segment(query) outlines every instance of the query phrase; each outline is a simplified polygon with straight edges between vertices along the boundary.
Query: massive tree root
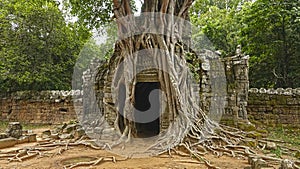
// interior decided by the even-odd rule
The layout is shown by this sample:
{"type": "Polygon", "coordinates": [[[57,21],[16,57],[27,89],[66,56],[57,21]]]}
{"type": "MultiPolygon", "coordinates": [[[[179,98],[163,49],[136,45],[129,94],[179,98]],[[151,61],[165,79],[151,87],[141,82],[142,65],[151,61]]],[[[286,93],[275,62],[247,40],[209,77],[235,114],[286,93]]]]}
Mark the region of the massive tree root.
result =
{"type": "MultiPolygon", "coordinates": [[[[107,74],[103,73],[97,77],[97,79],[106,80],[111,77],[110,71],[114,71],[111,87],[112,93],[112,98],[115,105],[104,101],[104,105],[108,107],[115,113],[116,119],[113,126],[121,137],[108,147],[113,148],[119,145],[126,146],[136,134],[134,109],[135,97],[135,86],[137,82],[137,75],[140,73],[139,66],[149,67],[158,69],[157,73],[158,81],[167,101],[166,103],[168,108],[167,113],[171,122],[168,130],[158,135],[158,139],[151,145],[147,148],[145,152],[151,152],[155,155],[174,150],[176,152],[184,151],[194,156],[200,161],[204,161],[208,167],[214,167],[200,156],[206,153],[210,152],[218,156],[225,154],[233,157],[249,158],[251,156],[257,156],[257,152],[242,144],[248,141],[246,133],[233,128],[222,126],[209,118],[199,106],[197,95],[199,94],[192,82],[193,77],[190,73],[186,60],[186,55],[194,55],[196,59],[201,49],[194,48],[190,38],[191,34],[190,25],[186,20],[189,20],[188,10],[193,1],[191,0],[155,0],[153,1],[145,1],[141,12],[149,12],[141,14],[140,18],[136,18],[132,15],[129,4],[124,1],[114,1],[115,8],[114,13],[117,20],[119,39],[115,44],[115,51],[108,64],[110,66],[107,74]],[[118,105],[121,103],[118,91],[123,85],[125,92],[124,106],[121,113],[118,105]],[[120,118],[123,118],[122,125],[125,129],[120,129],[120,118]],[[148,56],[145,63],[142,59],[144,55],[148,56]],[[102,77],[107,75],[107,79],[102,77]]],[[[280,161],[275,158],[268,158],[261,156],[264,160],[280,161]]],[[[224,96],[223,93],[217,93],[216,98],[224,96]]],[[[215,72],[211,76],[215,77],[220,72],[215,72]]],[[[103,101],[98,95],[99,102],[103,101]]]]}
{"type": "MultiPolygon", "coordinates": [[[[158,154],[162,157],[167,154],[169,158],[176,154],[183,157],[191,157],[191,160],[180,160],[180,162],[194,164],[205,165],[209,168],[219,168],[208,161],[204,156],[209,153],[214,154],[217,158],[223,155],[226,155],[235,158],[244,159],[248,159],[250,166],[254,161],[261,160],[267,161],[265,163],[278,166],[281,163],[291,164],[295,169],[299,168],[300,161],[289,161],[278,158],[265,155],[258,153],[260,149],[246,146],[240,143],[249,138],[245,137],[246,133],[237,129],[224,127],[228,130],[220,131],[215,130],[215,134],[209,136],[204,139],[195,138],[195,134],[188,136],[179,144],[158,154]]],[[[9,151],[0,152],[0,160],[6,159],[10,162],[22,162],[26,160],[42,158],[51,158],[58,155],[60,156],[66,153],[71,149],[78,146],[83,146],[91,149],[98,150],[106,149],[105,145],[101,146],[97,145],[93,140],[85,139],[72,139],[70,140],[51,140],[40,142],[33,146],[9,151]]],[[[114,162],[123,161],[128,159],[131,157],[122,158],[120,159],[113,156],[109,156],[105,157],[98,157],[91,161],[81,162],[65,165],[64,168],[89,167],[97,166],[104,162],[114,162]]],[[[292,149],[285,149],[289,154],[298,150],[292,149]]],[[[277,140],[276,142],[285,143],[285,142],[277,140]]],[[[150,150],[156,147],[157,146],[151,146],[150,150]]],[[[257,140],[263,142],[263,140],[257,140]]]]}
{"type": "MultiPolygon", "coordinates": [[[[114,54],[110,60],[109,66],[115,68],[117,73],[114,77],[113,82],[111,87],[113,91],[120,91],[120,87],[124,86],[125,93],[124,108],[122,114],[118,108],[120,103],[118,92],[112,92],[115,105],[104,103],[105,106],[110,107],[115,112],[116,120],[113,126],[118,134],[119,139],[110,144],[99,142],[102,147],[94,145],[83,140],[78,142],[48,143],[39,146],[44,148],[57,146],[62,147],[57,154],[61,154],[71,146],[85,145],[95,149],[100,149],[104,148],[111,149],[120,145],[125,146],[130,143],[136,134],[136,129],[134,123],[135,118],[133,108],[134,102],[135,86],[137,82],[137,75],[140,71],[137,65],[144,64],[143,66],[154,66],[157,70],[158,81],[166,99],[168,118],[171,122],[168,129],[164,132],[159,134],[157,140],[144,151],[153,155],[157,155],[168,152],[171,156],[173,151],[179,155],[189,155],[204,163],[208,168],[217,168],[207,161],[203,156],[207,153],[212,153],[218,157],[222,155],[226,155],[236,157],[248,158],[252,156],[258,156],[263,159],[279,162],[280,159],[263,156],[259,156],[253,149],[241,144],[247,141],[246,133],[226,126],[221,126],[214,121],[208,118],[207,114],[201,109],[198,103],[198,92],[192,82],[193,76],[190,72],[185,59],[186,55],[193,55],[197,56],[200,51],[193,48],[190,39],[190,24],[185,20],[188,20],[188,10],[193,1],[191,0],[153,0],[145,1],[142,11],[149,13],[145,13],[138,19],[133,17],[128,1],[124,0],[114,0],[114,13],[117,20],[119,35],[119,40],[116,42],[114,54]],[[148,59],[151,63],[148,65],[139,59],[144,55],[149,56],[148,59]],[[122,122],[123,130],[119,127],[121,115],[125,118],[122,122]]],[[[72,168],[82,166],[90,166],[97,165],[104,161],[111,161],[116,162],[115,158],[108,158],[102,157],[94,161],[74,164],[66,166],[66,168],[72,168]]],[[[32,151],[28,151],[23,154],[17,153],[8,156],[13,156],[12,161],[25,159],[37,156],[40,152],[32,151]]],[[[102,77],[106,75],[101,73],[97,78],[108,80],[102,77]]],[[[215,97],[221,97],[222,94],[215,97]]]]}

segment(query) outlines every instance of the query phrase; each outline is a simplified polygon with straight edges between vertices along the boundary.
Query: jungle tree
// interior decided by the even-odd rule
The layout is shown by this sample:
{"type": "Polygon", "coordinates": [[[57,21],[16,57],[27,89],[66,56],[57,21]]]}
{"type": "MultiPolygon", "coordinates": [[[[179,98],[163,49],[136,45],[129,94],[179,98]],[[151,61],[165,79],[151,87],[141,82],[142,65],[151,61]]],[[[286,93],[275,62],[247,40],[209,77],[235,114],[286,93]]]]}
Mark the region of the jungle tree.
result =
{"type": "MultiPolygon", "coordinates": [[[[143,1],[141,11],[146,16],[141,19],[133,16],[133,3],[128,0],[115,0],[111,1],[97,0],[84,1],[70,0],[70,6],[74,14],[76,13],[80,20],[90,27],[101,27],[101,25],[109,22],[112,18],[116,19],[119,39],[115,42],[114,51],[109,62],[111,64],[124,64],[120,70],[121,75],[113,80],[113,91],[120,91],[121,85],[125,92],[124,118],[124,128],[122,131],[115,123],[114,127],[121,136],[119,140],[112,145],[102,145],[111,148],[122,143],[130,142],[135,133],[132,104],[134,104],[134,91],[136,83],[135,75],[137,70],[134,65],[136,66],[140,51],[144,51],[155,60],[160,70],[168,70],[158,72],[158,78],[162,89],[165,93],[168,106],[169,114],[175,118],[168,131],[161,136],[148,150],[162,149],[164,152],[172,149],[175,146],[183,147],[190,153],[199,160],[203,160],[200,156],[200,149],[209,150],[219,155],[222,152],[230,152],[235,155],[239,154],[248,155],[255,153],[245,146],[237,146],[244,138],[238,130],[229,131],[232,130],[225,126],[220,127],[217,123],[210,119],[201,109],[196,102],[197,99],[194,93],[192,84],[190,82],[189,70],[186,66],[185,56],[199,54],[193,48],[190,42],[190,25],[181,20],[189,20],[189,10],[194,0],[151,0],[143,1]],[[154,32],[149,31],[149,28],[154,29],[154,32]],[[140,32],[138,34],[131,32],[140,32]],[[224,146],[219,145],[228,145],[228,147],[224,146]]],[[[211,166],[205,159],[207,166],[211,166]]],[[[116,118],[120,118],[119,112],[116,118]]],[[[114,98],[118,101],[118,96],[114,98]]]]}
{"type": "Polygon", "coordinates": [[[4,93],[9,92],[13,92],[23,90],[45,90],[56,89],[65,90],[71,88],[72,69],[78,54],[85,41],[90,35],[86,28],[75,23],[66,23],[63,12],[59,8],[58,4],[54,1],[31,0],[29,1],[22,0],[10,1],[4,0],[0,2],[0,54],[0,92],[4,93]]]}

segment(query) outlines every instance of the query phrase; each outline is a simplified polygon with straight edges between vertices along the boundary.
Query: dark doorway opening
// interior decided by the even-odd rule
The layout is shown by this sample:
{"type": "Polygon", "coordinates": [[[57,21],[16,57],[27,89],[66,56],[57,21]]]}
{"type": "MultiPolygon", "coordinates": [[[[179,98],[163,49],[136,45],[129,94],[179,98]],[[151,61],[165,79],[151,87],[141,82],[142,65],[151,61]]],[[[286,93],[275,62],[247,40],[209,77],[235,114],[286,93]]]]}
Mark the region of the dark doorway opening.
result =
{"type": "Polygon", "coordinates": [[[119,128],[121,132],[122,134],[125,128],[124,121],[124,110],[126,95],[126,88],[124,84],[120,84],[119,88],[118,101],[119,116],[118,121],[119,128]]]}
{"type": "Polygon", "coordinates": [[[135,87],[135,103],[134,107],[135,107],[134,117],[136,120],[135,125],[137,133],[137,137],[144,138],[155,136],[159,134],[160,130],[160,97],[159,92],[160,86],[159,82],[138,82],[135,87]]]}

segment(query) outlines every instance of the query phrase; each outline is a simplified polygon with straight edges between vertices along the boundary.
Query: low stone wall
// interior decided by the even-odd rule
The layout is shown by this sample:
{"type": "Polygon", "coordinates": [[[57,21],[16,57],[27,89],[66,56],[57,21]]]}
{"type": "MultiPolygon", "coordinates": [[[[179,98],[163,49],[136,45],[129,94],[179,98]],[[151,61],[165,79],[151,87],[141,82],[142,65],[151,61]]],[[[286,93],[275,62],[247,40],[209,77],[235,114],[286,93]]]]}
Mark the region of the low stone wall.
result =
{"type": "Polygon", "coordinates": [[[294,89],[289,88],[285,89],[280,88],[275,90],[276,89],[263,89],[265,88],[259,89],[254,88],[249,90],[248,104],[247,106],[248,118],[251,121],[257,121],[264,125],[273,126],[277,126],[282,125],[286,126],[299,127],[300,125],[300,88],[294,89]]]}
{"type": "MultiPolygon", "coordinates": [[[[75,108],[73,102],[72,96],[77,95],[82,95],[81,91],[46,91],[38,92],[27,91],[23,92],[18,92],[8,96],[0,98],[0,110],[1,120],[6,121],[18,121],[23,123],[42,124],[58,124],[72,120],[76,120],[77,116],[76,115],[75,108]]],[[[78,106],[80,107],[76,107],[80,111],[82,110],[82,106],[78,106]]],[[[81,104],[81,99],[77,101],[81,104]]]]}
{"type": "MultiPolygon", "coordinates": [[[[10,96],[0,98],[0,110],[1,120],[10,121],[17,121],[25,123],[44,124],[58,124],[72,120],[76,120],[77,118],[75,107],[82,114],[82,92],[80,91],[45,91],[41,92],[18,92],[10,96]],[[76,95],[77,97],[76,104],[74,104],[74,100],[72,98],[76,95]]],[[[286,125],[297,127],[300,127],[300,88],[296,89],[250,89],[249,92],[248,102],[247,106],[248,118],[252,121],[260,122],[262,124],[271,126],[286,125]]],[[[234,115],[224,114],[222,119],[232,119],[234,115]]]]}

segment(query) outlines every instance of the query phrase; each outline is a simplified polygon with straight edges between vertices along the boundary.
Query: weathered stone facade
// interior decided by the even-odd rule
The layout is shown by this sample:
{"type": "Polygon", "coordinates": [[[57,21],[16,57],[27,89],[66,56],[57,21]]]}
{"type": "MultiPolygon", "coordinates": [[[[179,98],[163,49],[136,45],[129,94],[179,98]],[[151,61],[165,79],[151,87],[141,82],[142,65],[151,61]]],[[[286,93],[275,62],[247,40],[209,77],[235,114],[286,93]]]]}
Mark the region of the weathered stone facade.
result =
{"type": "MultiPolygon", "coordinates": [[[[239,121],[255,120],[268,125],[285,125],[300,126],[300,89],[249,89],[248,70],[248,56],[238,53],[232,57],[224,58],[221,63],[216,53],[209,51],[203,51],[195,61],[199,63],[201,70],[199,70],[199,85],[200,89],[199,94],[200,106],[209,116],[215,120],[222,117],[222,121],[232,121],[235,125],[239,121]],[[225,91],[221,90],[222,83],[228,84],[225,87],[225,91]],[[219,105],[216,110],[211,111],[215,105],[219,105]],[[222,81],[223,76],[226,76],[226,83],[222,81]],[[224,71],[220,71],[223,65],[224,71]],[[225,106],[225,110],[220,109],[225,106]]],[[[32,92],[18,92],[6,97],[2,97],[0,101],[0,111],[2,120],[11,121],[18,121],[27,123],[58,124],[65,121],[74,120],[78,118],[88,118],[79,120],[82,122],[93,120],[103,116],[111,127],[116,119],[116,114],[111,112],[115,111],[111,93],[111,85],[115,70],[117,66],[115,63],[105,63],[99,60],[93,60],[89,67],[83,76],[83,91],[54,91],[32,92]]],[[[156,70],[139,75],[139,81],[157,81],[157,71],[156,70]]],[[[165,112],[160,121],[160,129],[165,129],[169,126],[170,118],[165,112]]]]}
{"type": "Polygon", "coordinates": [[[248,76],[249,66],[248,59],[249,61],[249,56],[237,52],[235,56],[231,57],[224,58],[223,63],[224,61],[227,84],[227,95],[225,112],[223,115],[223,120],[229,120],[233,119],[235,123],[240,120],[246,120],[247,122],[247,111],[246,109],[248,100],[249,80],[248,76]]]}
{"type": "MultiPolygon", "coordinates": [[[[0,107],[1,119],[7,121],[19,121],[25,123],[48,124],[57,124],[71,120],[76,120],[77,118],[72,99],[71,92],[65,91],[48,91],[44,92],[37,92],[29,94],[31,92],[24,92],[16,94],[10,97],[2,98],[0,101],[0,107]]],[[[287,125],[298,127],[300,126],[300,88],[295,89],[250,89],[248,98],[247,109],[248,117],[250,121],[254,120],[270,126],[287,125]]],[[[233,116],[230,114],[223,114],[223,120],[229,119],[233,116]]],[[[79,98],[76,105],[82,105],[82,100],[79,98]]],[[[76,110],[82,110],[82,106],[78,106],[76,110]]],[[[76,91],[82,98],[80,91],[76,91]]]]}
{"type": "MultiPolygon", "coordinates": [[[[120,74],[119,70],[119,66],[116,62],[106,63],[102,63],[101,67],[97,67],[92,65],[99,65],[99,61],[93,60],[91,66],[84,74],[83,79],[84,77],[83,91],[85,99],[83,101],[89,103],[84,105],[84,109],[87,113],[90,111],[95,112],[93,105],[88,104],[92,102],[90,98],[96,95],[97,99],[97,103],[100,111],[105,118],[109,125],[113,127],[117,116],[117,109],[119,108],[113,99],[112,92],[112,85],[114,78],[120,78],[120,74]],[[97,68],[98,70],[97,74],[94,73],[97,68]],[[93,91],[90,89],[96,89],[93,91]]],[[[204,50],[200,52],[193,62],[197,62],[199,64],[200,70],[197,71],[199,76],[199,86],[194,86],[194,91],[199,92],[199,97],[197,98],[201,107],[205,112],[209,112],[213,104],[217,105],[224,104],[224,102],[226,95],[226,86],[224,86],[224,90],[220,93],[220,86],[212,85],[212,79],[214,79],[215,84],[222,84],[226,85],[226,79],[222,60],[220,58],[217,53],[208,50],[204,50]],[[224,99],[218,99],[223,97],[224,99]]],[[[159,83],[158,76],[160,70],[150,68],[154,65],[152,57],[137,62],[142,64],[137,64],[137,72],[139,72],[136,76],[136,83],[143,82],[155,82],[159,83]]],[[[176,117],[171,115],[168,112],[168,105],[163,105],[166,109],[160,116],[160,128],[162,131],[168,129],[170,122],[174,121],[176,117]]],[[[216,112],[222,114],[223,110],[215,110],[209,115],[214,116],[216,112]]],[[[99,114],[98,112],[93,114],[99,114]]]]}
{"type": "Polygon", "coordinates": [[[264,125],[273,126],[277,126],[284,125],[282,126],[300,127],[300,88],[294,89],[289,88],[285,89],[280,88],[278,89],[263,89],[265,88],[258,89],[254,88],[249,90],[249,96],[247,109],[249,121],[257,121],[264,125]]]}
{"type": "Polygon", "coordinates": [[[0,103],[0,107],[1,119],[7,121],[18,121],[23,123],[44,124],[59,124],[70,120],[74,120],[77,118],[72,99],[72,95],[81,95],[81,91],[47,91],[37,92],[27,91],[25,92],[18,92],[6,97],[1,98],[0,103]]]}

